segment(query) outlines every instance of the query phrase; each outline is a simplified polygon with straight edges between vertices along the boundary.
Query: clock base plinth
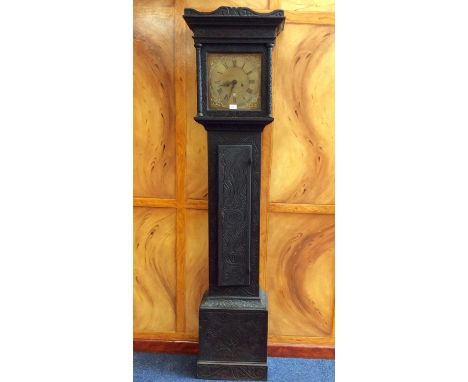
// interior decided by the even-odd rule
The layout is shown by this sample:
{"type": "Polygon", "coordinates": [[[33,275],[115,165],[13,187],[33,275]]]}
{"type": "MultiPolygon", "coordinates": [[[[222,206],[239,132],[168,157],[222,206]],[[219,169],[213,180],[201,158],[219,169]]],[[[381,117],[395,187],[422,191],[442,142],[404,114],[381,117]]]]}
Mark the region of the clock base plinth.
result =
{"type": "Polygon", "coordinates": [[[197,378],[203,379],[224,380],[260,380],[267,381],[267,372],[268,368],[266,362],[262,363],[234,362],[210,361],[197,361],[197,378]]]}
{"type": "Polygon", "coordinates": [[[199,356],[197,364],[197,377],[208,379],[253,380],[267,380],[267,344],[268,318],[267,299],[265,293],[261,290],[258,298],[248,297],[204,296],[199,311],[199,356]]]}

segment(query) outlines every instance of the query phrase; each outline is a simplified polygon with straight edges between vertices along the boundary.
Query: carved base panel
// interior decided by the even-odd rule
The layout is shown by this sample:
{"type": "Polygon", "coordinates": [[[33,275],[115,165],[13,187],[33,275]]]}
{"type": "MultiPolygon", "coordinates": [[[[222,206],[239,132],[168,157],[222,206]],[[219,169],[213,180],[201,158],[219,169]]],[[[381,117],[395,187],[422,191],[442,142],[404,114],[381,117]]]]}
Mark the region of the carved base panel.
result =
{"type": "Polygon", "coordinates": [[[197,377],[209,379],[258,380],[267,380],[267,348],[268,314],[266,296],[261,289],[259,298],[209,296],[205,295],[200,306],[199,316],[199,356],[197,370],[197,377]]]}
{"type": "Polygon", "coordinates": [[[197,361],[197,378],[220,380],[267,380],[267,366],[266,362],[262,363],[233,362],[207,361],[197,361]]]}

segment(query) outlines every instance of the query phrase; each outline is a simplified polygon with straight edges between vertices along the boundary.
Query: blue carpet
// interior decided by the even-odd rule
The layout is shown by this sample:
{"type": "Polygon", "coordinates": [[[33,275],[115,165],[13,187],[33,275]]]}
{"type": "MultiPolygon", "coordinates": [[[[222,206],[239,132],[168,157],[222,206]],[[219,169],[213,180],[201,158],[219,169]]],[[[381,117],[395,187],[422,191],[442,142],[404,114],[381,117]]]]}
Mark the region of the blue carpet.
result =
{"type": "MultiPolygon", "coordinates": [[[[207,381],[195,378],[197,356],[193,355],[178,355],[158,353],[150,353],[134,352],[134,362],[133,364],[134,382],[166,381],[170,382],[189,381],[207,381]]],[[[301,359],[295,358],[286,358],[268,357],[268,381],[273,382],[333,382],[335,373],[333,360],[301,359]]]]}

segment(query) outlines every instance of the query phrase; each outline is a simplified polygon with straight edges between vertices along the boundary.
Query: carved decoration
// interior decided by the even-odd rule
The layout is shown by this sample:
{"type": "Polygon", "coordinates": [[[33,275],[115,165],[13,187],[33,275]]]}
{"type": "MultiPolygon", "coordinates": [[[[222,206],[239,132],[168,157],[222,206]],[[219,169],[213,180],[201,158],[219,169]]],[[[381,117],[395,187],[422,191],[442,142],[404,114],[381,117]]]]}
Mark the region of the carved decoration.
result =
{"type": "Polygon", "coordinates": [[[259,311],[267,309],[267,301],[265,293],[260,289],[259,298],[254,298],[246,297],[248,298],[236,297],[229,298],[223,297],[214,297],[205,295],[202,301],[201,305],[201,309],[206,310],[230,310],[234,309],[243,310],[254,310],[259,311]]]}
{"type": "MultiPolygon", "coordinates": [[[[238,296],[243,296],[256,297],[259,293],[258,277],[259,227],[260,179],[261,143],[261,132],[246,133],[235,131],[211,131],[208,136],[208,159],[209,163],[218,163],[218,147],[225,145],[247,145],[251,147],[251,197],[250,240],[249,244],[250,284],[241,286],[218,286],[219,260],[220,253],[218,240],[220,236],[218,232],[219,222],[218,223],[219,214],[216,207],[209,210],[209,252],[210,290],[213,295],[238,296]]],[[[209,164],[208,171],[209,184],[217,185],[220,183],[218,166],[209,164]]],[[[214,206],[219,206],[219,194],[218,187],[209,187],[208,196],[211,204],[214,206]]]]}
{"type": "Polygon", "coordinates": [[[252,145],[219,145],[218,150],[219,192],[218,207],[218,232],[219,238],[218,267],[218,286],[238,286],[250,284],[250,274],[249,257],[250,247],[251,189],[251,177],[252,145]]]}
{"type": "Polygon", "coordinates": [[[233,367],[229,365],[221,364],[207,364],[200,363],[198,366],[198,374],[204,378],[214,379],[218,379],[249,380],[266,380],[267,376],[267,369],[265,366],[243,365],[237,365],[233,367]]]}
{"type": "Polygon", "coordinates": [[[259,16],[263,17],[267,16],[276,17],[283,17],[284,15],[283,10],[275,10],[269,13],[260,13],[246,7],[232,7],[222,6],[217,9],[211,12],[201,12],[191,8],[187,8],[183,11],[185,16],[208,16],[206,15],[215,16],[259,16]]]}
{"type": "Polygon", "coordinates": [[[200,318],[200,327],[204,337],[200,341],[200,353],[205,359],[209,359],[215,361],[264,362],[266,355],[266,347],[263,345],[266,343],[267,331],[266,322],[262,322],[261,318],[266,316],[266,312],[260,312],[254,311],[250,312],[228,311],[205,311],[200,318]]]}

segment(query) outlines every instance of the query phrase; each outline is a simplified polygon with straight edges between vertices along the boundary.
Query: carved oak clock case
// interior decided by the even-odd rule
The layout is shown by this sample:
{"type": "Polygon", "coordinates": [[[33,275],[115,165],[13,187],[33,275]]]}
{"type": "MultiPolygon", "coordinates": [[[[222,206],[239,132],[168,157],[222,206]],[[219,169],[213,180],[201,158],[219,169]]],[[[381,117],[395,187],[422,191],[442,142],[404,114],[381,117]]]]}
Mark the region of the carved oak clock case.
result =
{"type": "Polygon", "coordinates": [[[208,153],[209,257],[209,288],[201,301],[199,313],[199,356],[197,364],[197,374],[198,378],[219,379],[267,380],[267,348],[268,314],[266,293],[259,287],[259,224],[261,157],[261,139],[263,128],[272,121],[272,52],[276,37],[284,27],[284,14],[282,9],[263,14],[244,8],[221,7],[212,12],[201,12],[191,9],[185,9],[184,18],[194,35],[197,65],[197,115],[194,119],[204,126],[208,133],[208,153]]]}

